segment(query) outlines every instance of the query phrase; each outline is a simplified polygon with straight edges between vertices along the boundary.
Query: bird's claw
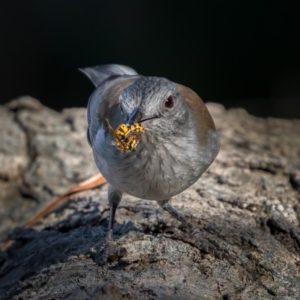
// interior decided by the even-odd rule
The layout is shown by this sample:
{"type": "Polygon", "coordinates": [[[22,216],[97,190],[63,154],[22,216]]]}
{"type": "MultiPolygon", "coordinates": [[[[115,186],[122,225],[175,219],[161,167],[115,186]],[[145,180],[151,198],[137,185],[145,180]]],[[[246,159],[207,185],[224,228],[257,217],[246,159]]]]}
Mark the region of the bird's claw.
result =
{"type": "Polygon", "coordinates": [[[167,227],[164,231],[163,229],[163,234],[171,234],[171,235],[173,239],[182,240],[183,238],[183,232],[178,229],[179,228],[173,227],[167,227]]]}
{"type": "Polygon", "coordinates": [[[127,251],[126,249],[122,247],[118,247],[112,239],[108,239],[110,240],[107,240],[105,247],[104,246],[103,260],[104,263],[117,261],[126,256],[127,255],[127,251]]]}

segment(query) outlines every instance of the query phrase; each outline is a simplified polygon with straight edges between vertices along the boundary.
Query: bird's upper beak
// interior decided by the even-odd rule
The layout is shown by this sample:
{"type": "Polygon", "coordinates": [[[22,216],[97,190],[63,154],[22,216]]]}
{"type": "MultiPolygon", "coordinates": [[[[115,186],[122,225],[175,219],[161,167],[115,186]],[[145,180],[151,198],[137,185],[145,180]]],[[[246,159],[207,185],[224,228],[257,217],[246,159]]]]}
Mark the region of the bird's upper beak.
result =
{"type": "Polygon", "coordinates": [[[127,124],[126,124],[128,127],[132,125],[136,122],[139,117],[140,114],[138,113],[140,112],[139,109],[140,108],[137,108],[133,110],[129,116],[127,120],[127,124]]]}

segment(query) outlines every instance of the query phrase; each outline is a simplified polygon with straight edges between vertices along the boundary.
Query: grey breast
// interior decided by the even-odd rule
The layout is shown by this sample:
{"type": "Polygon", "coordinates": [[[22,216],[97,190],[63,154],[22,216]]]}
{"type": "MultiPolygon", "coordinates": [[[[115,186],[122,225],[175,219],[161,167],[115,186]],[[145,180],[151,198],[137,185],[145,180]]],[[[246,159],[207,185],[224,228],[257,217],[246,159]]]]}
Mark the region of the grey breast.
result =
{"type": "Polygon", "coordinates": [[[217,153],[218,138],[215,132],[211,132],[209,139],[208,146],[199,144],[194,138],[190,130],[183,134],[181,140],[173,139],[169,141],[161,140],[160,137],[155,137],[145,133],[142,137],[142,141],[139,145],[136,151],[128,153],[121,153],[112,143],[112,137],[106,134],[104,130],[99,130],[97,136],[94,151],[95,160],[100,170],[107,180],[118,189],[134,196],[145,199],[154,200],[164,200],[176,195],[186,189],[196,181],[212,162],[217,153]]]}

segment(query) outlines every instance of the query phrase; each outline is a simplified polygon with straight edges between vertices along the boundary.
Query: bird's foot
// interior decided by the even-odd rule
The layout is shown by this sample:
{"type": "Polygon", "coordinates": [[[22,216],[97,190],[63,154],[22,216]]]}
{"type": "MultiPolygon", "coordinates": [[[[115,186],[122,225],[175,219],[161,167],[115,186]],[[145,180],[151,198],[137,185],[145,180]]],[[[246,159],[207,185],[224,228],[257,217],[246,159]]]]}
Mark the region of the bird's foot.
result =
{"type": "Polygon", "coordinates": [[[127,255],[127,251],[126,249],[122,247],[118,247],[112,239],[108,239],[104,247],[103,259],[103,263],[118,261],[119,260],[127,255]]]}
{"type": "Polygon", "coordinates": [[[178,240],[182,240],[183,242],[188,243],[200,250],[206,253],[210,254],[215,257],[222,260],[227,260],[230,264],[234,264],[230,257],[229,256],[224,250],[220,250],[216,247],[212,245],[204,238],[203,237],[201,232],[199,228],[195,227],[194,227],[187,233],[185,233],[176,228],[171,227],[173,228],[168,228],[163,231],[172,234],[172,238],[178,240]]]}

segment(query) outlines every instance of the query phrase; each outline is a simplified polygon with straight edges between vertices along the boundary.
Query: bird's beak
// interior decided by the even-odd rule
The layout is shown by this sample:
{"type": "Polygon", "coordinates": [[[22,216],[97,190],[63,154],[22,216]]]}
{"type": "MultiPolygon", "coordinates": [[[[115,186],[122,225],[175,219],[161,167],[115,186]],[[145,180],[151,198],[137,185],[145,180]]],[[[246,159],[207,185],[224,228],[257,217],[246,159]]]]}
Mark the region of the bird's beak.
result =
{"type": "Polygon", "coordinates": [[[139,108],[137,108],[133,110],[129,116],[127,120],[127,124],[126,124],[128,127],[132,125],[133,125],[133,122],[134,124],[136,120],[138,115],[139,115],[139,108]]]}

